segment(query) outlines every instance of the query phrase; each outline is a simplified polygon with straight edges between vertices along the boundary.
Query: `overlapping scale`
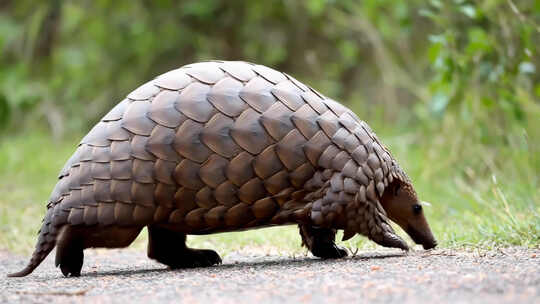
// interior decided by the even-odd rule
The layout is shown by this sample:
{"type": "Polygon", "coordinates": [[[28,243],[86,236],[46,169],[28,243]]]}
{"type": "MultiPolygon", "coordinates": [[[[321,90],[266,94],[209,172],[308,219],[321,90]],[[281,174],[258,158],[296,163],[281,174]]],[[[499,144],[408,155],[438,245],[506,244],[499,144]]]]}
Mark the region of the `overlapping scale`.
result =
{"type": "Polygon", "coordinates": [[[153,222],[166,222],[184,226],[186,231],[220,231],[259,225],[287,223],[302,218],[323,226],[332,225],[349,206],[355,206],[347,221],[362,233],[380,233],[383,221],[374,216],[380,196],[395,177],[407,181],[407,177],[370,128],[346,107],[328,98],[288,75],[263,66],[240,62],[206,62],[186,66],[164,74],[136,89],[108,113],[83,139],[75,154],[66,164],[50,199],[51,206],[58,204],[57,218],[75,225],[146,225],[153,222]]]}

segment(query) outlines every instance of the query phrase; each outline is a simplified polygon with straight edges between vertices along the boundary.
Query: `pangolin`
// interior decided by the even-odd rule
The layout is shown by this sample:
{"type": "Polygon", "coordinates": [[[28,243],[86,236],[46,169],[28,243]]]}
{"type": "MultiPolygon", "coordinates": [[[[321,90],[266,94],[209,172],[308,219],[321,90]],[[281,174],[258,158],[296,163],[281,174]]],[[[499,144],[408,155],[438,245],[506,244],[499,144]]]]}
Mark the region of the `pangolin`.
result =
{"type": "Polygon", "coordinates": [[[188,248],[185,243],[187,234],[205,234],[298,223],[303,244],[318,258],[341,258],[348,253],[334,244],[337,229],[344,229],[344,240],[360,233],[382,246],[408,249],[406,242],[396,235],[389,223],[389,219],[401,226],[413,240],[428,249],[437,246],[411,181],[368,125],[347,108],[288,75],[265,66],[244,62],[212,61],[187,65],[159,76],[133,91],[101,119],[82,140],[59,174],[59,180],[51,194],[34,253],[26,269],[8,276],[17,277],[29,275],[56,246],[56,264],[65,276],[80,276],[85,247],[127,247],[145,226],[149,230],[148,256],[172,268],[208,266],[220,263],[221,259],[215,251],[188,248]]]}

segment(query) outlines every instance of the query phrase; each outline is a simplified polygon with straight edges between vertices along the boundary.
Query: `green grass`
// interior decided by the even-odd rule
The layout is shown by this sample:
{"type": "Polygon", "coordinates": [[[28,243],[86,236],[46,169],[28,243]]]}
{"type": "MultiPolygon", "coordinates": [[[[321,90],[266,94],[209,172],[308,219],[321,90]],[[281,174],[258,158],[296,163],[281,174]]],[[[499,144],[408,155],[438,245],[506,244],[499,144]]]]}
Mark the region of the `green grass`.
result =
{"type": "MultiPolygon", "coordinates": [[[[502,147],[492,150],[482,145],[451,136],[451,129],[425,141],[418,141],[418,131],[403,132],[397,137],[381,127],[379,135],[410,175],[422,200],[430,202],[432,206],[425,209],[433,231],[442,247],[455,247],[470,246],[486,248],[517,245],[537,248],[540,243],[540,190],[537,172],[532,160],[533,154],[530,150],[502,147]]],[[[46,201],[55,183],[58,172],[72,153],[79,139],[78,135],[56,142],[43,132],[14,136],[3,137],[0,147],[0,248],[19,253],[28,253],[32,250],[45,208],[46,201]]],[[[300,247],[300,238],[295,226],[287,226],[241,232],[189,237],[191,246],[213,248],[224,254],[247,247],[254,248],[262,253],[302,254],[306,251],[300,247]]],[[[347,247],[374,248],[374,244],[359,235],[343,244],[347,247]]],[[[134,247],[143,248],[146,240],[146,234],[142,233],[135,243],[134,247]]]]}

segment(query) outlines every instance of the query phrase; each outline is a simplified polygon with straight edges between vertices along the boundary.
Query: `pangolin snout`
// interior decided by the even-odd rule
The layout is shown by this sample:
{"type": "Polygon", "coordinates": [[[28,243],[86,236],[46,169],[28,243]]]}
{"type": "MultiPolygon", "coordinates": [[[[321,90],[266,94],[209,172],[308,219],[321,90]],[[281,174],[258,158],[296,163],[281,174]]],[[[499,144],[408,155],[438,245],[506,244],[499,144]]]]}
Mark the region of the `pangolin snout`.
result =
{"type": "Polygon", "coordinates": [[[411,226],[409,226],[406,230],[407,234],[411,237],[416,244],[421,244],[425,250],[431,249],[436,247],[437,246],[437,242],[429,229],[427,232],[421,232],[417,230],[411,226]]]}
{"type": "Polygon", "coordinates": [[[422,245],[425,250],[427,250],[435,248],[437,245],[437,241],[433,239],[432,241],[424,243],[422,245]]]}

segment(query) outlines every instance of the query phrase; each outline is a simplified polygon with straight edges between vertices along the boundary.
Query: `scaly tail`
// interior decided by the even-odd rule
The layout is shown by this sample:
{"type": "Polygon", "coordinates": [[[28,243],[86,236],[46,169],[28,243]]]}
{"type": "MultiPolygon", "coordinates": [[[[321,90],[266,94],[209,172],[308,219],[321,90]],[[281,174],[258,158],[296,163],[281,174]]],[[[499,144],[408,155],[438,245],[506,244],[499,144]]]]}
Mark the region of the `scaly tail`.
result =
{"type": "Polygon", "coordinates": [[[53,217],[53,213],[54,207],[50,207],[47,211],[41,228],[39,232],[38,242],[37,243],[31,259],[26,267],[22,270],[16,273],[8,274],[8,277],[23,277],[29,274],[43,261],[56,245],[56,238],[57,230],[55,226],[52,222],[53,217]]]}

